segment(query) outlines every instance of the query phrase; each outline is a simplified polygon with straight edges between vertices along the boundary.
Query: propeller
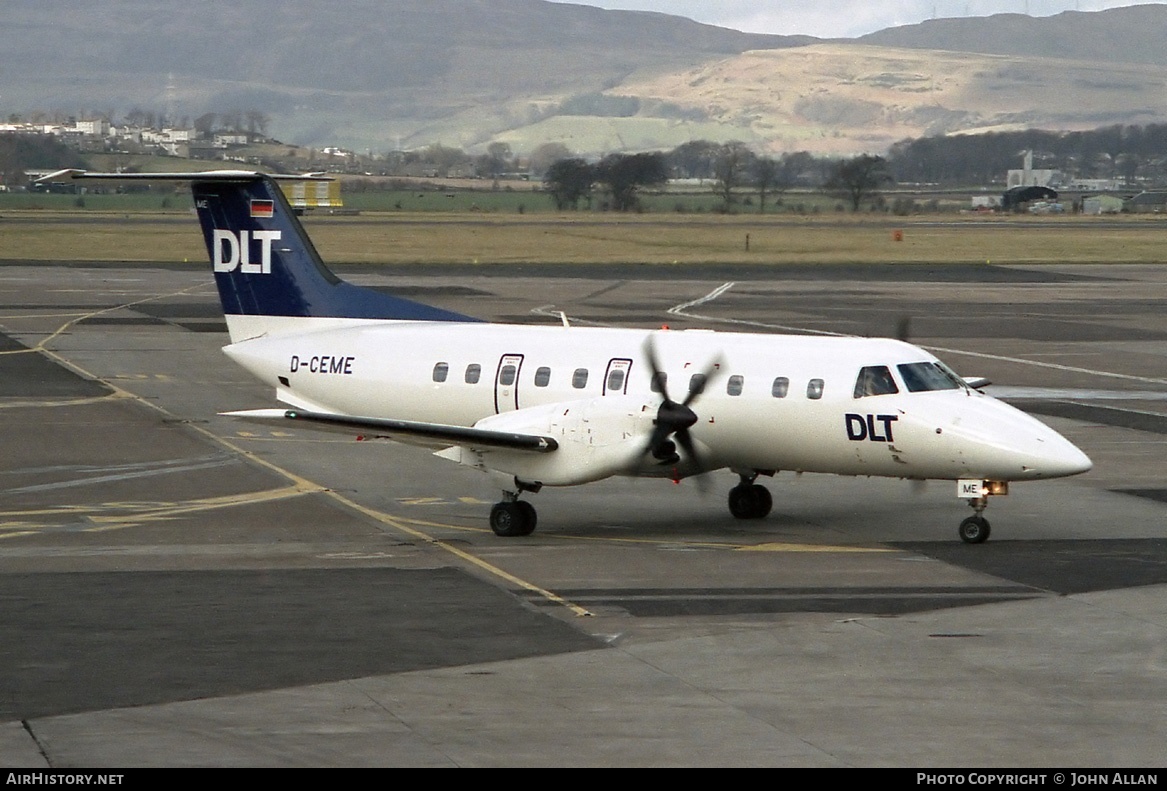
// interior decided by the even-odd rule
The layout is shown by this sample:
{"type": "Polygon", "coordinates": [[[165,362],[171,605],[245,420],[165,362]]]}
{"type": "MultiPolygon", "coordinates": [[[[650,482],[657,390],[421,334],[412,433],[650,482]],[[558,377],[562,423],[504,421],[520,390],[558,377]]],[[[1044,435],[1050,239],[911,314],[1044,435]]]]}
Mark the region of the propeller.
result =
{"type": "Polygon", "coordinates": [[[667,386],[667,378],[660,365],[653,336],[648,336],[643,349],[650,367],[655,389],[661,393],[663,400],[654,422],[654,428],[645,449],[661,465],[677,465],[682,459],[677,450],[678,445],[701,472],[705,472],[705,467],[691,437],[689,430],[700,419],[691,406],[721,370],[723,358],[720,354],[713,359],[700,374],[700,385],[692,389],[681,403],[671,399],[667,386]]]}
{"type": "Polygon", "coordinates": [[[910,342],[911,338],[911,328],[912,320],[910,315],[903,315],[898,319],[896,330],[896,338],[901,341],[910,342]]]}

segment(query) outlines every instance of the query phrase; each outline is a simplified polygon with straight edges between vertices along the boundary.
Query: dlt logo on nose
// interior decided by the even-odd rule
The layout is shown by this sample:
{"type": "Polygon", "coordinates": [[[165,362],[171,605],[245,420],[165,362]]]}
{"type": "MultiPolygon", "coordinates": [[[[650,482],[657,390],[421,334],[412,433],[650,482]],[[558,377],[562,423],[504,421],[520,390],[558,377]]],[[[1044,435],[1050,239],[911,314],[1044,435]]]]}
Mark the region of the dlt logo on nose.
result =
{"type": "Polygon", "coordinates": [[[229,273],[238,268],[240,272],[248,274],[269,274],[271,270],[271,243],[281,238],[281,230],[272,230],[240,231],[238,237],[233,231],[214,229],[213,235],[214,272],[229,273]],[[252,254],[252,242],[259,242],[259,263],[253,263],[252,254]]]}
{"type": "Polygon", "coordinates": [[[893,442],[892,431],[892,424],[898,420],[898,416],[893,415],[853,414],[845,414],[846,431],[849,440],[854,441],[893,442]],[[882,425],[883,435],[879,433],[876,422],[882,425]]]}

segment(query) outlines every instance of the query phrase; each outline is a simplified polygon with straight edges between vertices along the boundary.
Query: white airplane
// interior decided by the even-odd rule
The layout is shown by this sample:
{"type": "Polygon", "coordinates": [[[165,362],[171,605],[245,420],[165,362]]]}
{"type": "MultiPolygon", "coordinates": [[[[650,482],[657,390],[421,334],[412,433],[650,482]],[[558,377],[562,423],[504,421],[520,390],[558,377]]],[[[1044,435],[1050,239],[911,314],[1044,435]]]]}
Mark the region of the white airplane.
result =
{"type": "Polygon", "coordinates": [[[345,283],[325,267],[272,175],[240,171],[128,175],[68,172],[76,178],[189,180],[230,332],[226,354],[274,389],[284,408],[224,413],[251,420],[288,422],[417,442],[441,448],[435,455],[496,475],[503,493],[490,512],[490,526],[498,536],[528,536],[536,527],[536,511],[522,494],[621,476],[680,479],[727,467],[741,478],[729,494],[729,511],[739,519],[760,519],[771,511],[771,494],[755,481],[780,470],[921,480],[951,480],[976,513],[960,522],[959,535],[966,543],[983,543],[991,531],[983,514],[990,496],[1008,493],[1008,483],[1076,475],[1092,468],[1085,453],[1038,420],[975,389],[984,381],[963,380],[930,353],[901,340],[629,329],[494,324],[345,283]]]}

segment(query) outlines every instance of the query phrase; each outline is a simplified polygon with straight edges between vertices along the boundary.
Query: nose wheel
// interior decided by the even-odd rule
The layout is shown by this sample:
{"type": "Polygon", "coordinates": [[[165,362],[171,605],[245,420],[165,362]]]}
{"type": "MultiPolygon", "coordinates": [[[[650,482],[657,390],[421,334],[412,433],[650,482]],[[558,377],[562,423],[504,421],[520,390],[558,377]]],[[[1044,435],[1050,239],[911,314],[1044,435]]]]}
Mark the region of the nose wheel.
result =
{"type": "Polygon", "coordinates": [[[981,544],[988,540],[990,533],[990,524],[982,515],[987,505],[988,497],[981,497],[969,500],[970,505],[977,513],[973,516],[968,517],[961,522],[959,528],[959,535],[962,541],[969,544],[981,544]]]}
{"type": "Polygon", "coordinates": [[[962,541],[969,544],[978,544],[983,543],[990,537],[990,523],[982,517],[978,516],[971,516],[962,521],[959,527],[959,534],[962,541]]]}

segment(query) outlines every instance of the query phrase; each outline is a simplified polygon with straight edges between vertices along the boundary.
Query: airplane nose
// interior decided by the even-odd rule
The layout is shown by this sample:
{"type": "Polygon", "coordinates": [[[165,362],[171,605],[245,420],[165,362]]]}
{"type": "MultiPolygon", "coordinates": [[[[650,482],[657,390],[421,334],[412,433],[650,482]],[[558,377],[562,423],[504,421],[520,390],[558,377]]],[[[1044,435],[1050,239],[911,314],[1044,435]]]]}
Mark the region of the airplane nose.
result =
{"type": "Polygon", "coordinates": [[[944,428],[944,435],[952,437],[966,474],[970,477],[983,477],[988,480],[1028,480],[1064,477],[1080,474],[1092,469],[1093,464],[1089,457],[1063,436],[1037,419],[1009,405],[987,396],[971,396],[957,401],[960,407],[959,416],[950,420],[944,428]]]}
{"type": "Polygon", "coordinates": [[[1050,442],[1048,438],[1043,438],[1042,445],[1051,445],[1043,452],[1037,453],[1032,466],[1037,476],[1044,478],[1064,477],[1084,473],[1092,469],[1094,463],[1085,453],[1060,435],[1050,430],[1056,441],[1050,442]]]}
{"type": "Polygon", "coordinates": [[[1064,477],[1080,474],[1092,469],[1093,463],[1085,453],[1056,431],[1033,417],[1017,411],[1012,407],[1002,404],[1016,416],[1014,420],[1002,419],[1000,427],[1003,431],[1001,436],[1014,455],[1014,464],[1019,464],[1023,478],[1040,479],[1064,477]]]}

